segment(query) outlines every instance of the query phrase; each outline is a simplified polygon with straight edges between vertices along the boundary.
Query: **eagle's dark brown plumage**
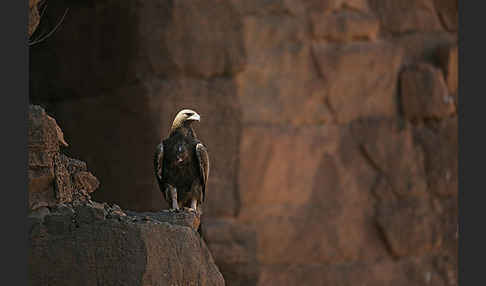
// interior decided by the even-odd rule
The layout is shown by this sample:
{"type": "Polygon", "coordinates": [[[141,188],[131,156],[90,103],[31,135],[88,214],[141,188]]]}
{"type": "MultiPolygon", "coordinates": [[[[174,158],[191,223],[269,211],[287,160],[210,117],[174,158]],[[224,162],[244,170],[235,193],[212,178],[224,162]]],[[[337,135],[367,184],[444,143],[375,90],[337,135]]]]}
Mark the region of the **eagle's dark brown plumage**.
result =
{"type": "Polygon", "coordinates": [[[192,122],[200,120],[200,116],[195,112],[188,109],[184,109],[177,114],[172,125],[168,138],[164,139],[156,148],[154,163],[155,173],[160,189],[164,195],[165,200],[169,203],[171,209],[178,209],[184,207],[190,207],[190,209],[196,211],[198,205],[204,202],[206,194],[206,187],[209,174],[209,159],[206,147],[200,142],[191,126],[192,122]]]}

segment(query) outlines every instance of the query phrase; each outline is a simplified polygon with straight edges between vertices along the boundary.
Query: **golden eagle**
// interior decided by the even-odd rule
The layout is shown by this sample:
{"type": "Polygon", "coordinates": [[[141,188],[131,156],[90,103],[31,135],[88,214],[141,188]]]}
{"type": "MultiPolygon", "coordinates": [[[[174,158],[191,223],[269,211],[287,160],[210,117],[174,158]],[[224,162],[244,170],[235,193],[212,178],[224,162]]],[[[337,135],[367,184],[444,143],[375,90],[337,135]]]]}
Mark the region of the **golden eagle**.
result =
{"type": "Polygon", "coordinates": [[[169,203],[170,208],[176,210],[180,208],[189,207],[191,211],[196,211],[198,204],[204,203],[209,172],[209,159],[207,150],[197,137],[191,124],[195,121],[200,121],[200,116],[195,111],[188,109],[183,109],[176,116],[171,127],[168,137],[161,142],[156,148],[154,162],[155,174],[161,191],[164,195],[165,200],[169,203]]]}

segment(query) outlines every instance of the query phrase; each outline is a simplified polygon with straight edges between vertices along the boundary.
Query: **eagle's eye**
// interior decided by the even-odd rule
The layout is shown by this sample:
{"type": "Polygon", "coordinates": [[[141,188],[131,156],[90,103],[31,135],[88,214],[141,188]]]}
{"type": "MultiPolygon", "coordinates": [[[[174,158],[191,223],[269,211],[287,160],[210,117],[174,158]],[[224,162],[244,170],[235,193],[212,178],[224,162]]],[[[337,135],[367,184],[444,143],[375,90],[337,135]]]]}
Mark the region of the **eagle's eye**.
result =
{"type": "Polygon", "coordinates": [[[186,116],[189,117],[193,115],[193,113],[186,113],[186,116]]]}

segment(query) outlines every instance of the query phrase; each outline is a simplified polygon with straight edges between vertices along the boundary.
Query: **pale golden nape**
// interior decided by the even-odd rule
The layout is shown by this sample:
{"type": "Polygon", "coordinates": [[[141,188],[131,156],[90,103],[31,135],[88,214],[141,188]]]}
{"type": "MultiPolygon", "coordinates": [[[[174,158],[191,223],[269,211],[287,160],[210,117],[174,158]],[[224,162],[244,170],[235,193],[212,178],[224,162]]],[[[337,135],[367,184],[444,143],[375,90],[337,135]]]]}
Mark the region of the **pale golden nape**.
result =
{"type": "Polygon", "coordinates": [[[171,127],[170,132],[170,133],[183,125],[183,123],[189,120],[199,121],[200,117],[198,113],[193,110],[189,109],[184,109],[180,111],[179,111],[174,120],[171,127]]]}

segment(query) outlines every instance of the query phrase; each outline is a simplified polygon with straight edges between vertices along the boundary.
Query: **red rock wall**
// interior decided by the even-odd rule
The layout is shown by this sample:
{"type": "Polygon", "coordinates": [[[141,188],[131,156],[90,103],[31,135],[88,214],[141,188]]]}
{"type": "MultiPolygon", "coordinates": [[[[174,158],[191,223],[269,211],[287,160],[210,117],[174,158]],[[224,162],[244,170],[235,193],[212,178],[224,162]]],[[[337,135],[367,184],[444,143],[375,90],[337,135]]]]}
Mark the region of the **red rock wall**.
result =
{"type": "Polygon", "coordinates": [[[173,116],[183,107],[195,108],[203,117],[196,131],[209,148],[212,166],[208,198],[203,219],[204,234],[228,285],[457,285],[457,1],[393,0],[169,1],[120,1],[104,0],[73,8],[62,29],[45,44],[31,49],[31,101],[45,106],[61,125],[68,141],[77,143],[71,148],[74,157],[85,160],[102,184],[93,197],[99,201],[114,202],[126,209],[155,210],[165,207],[153,176],[152,159],[154,145],[166,135],[173,116]]]}

